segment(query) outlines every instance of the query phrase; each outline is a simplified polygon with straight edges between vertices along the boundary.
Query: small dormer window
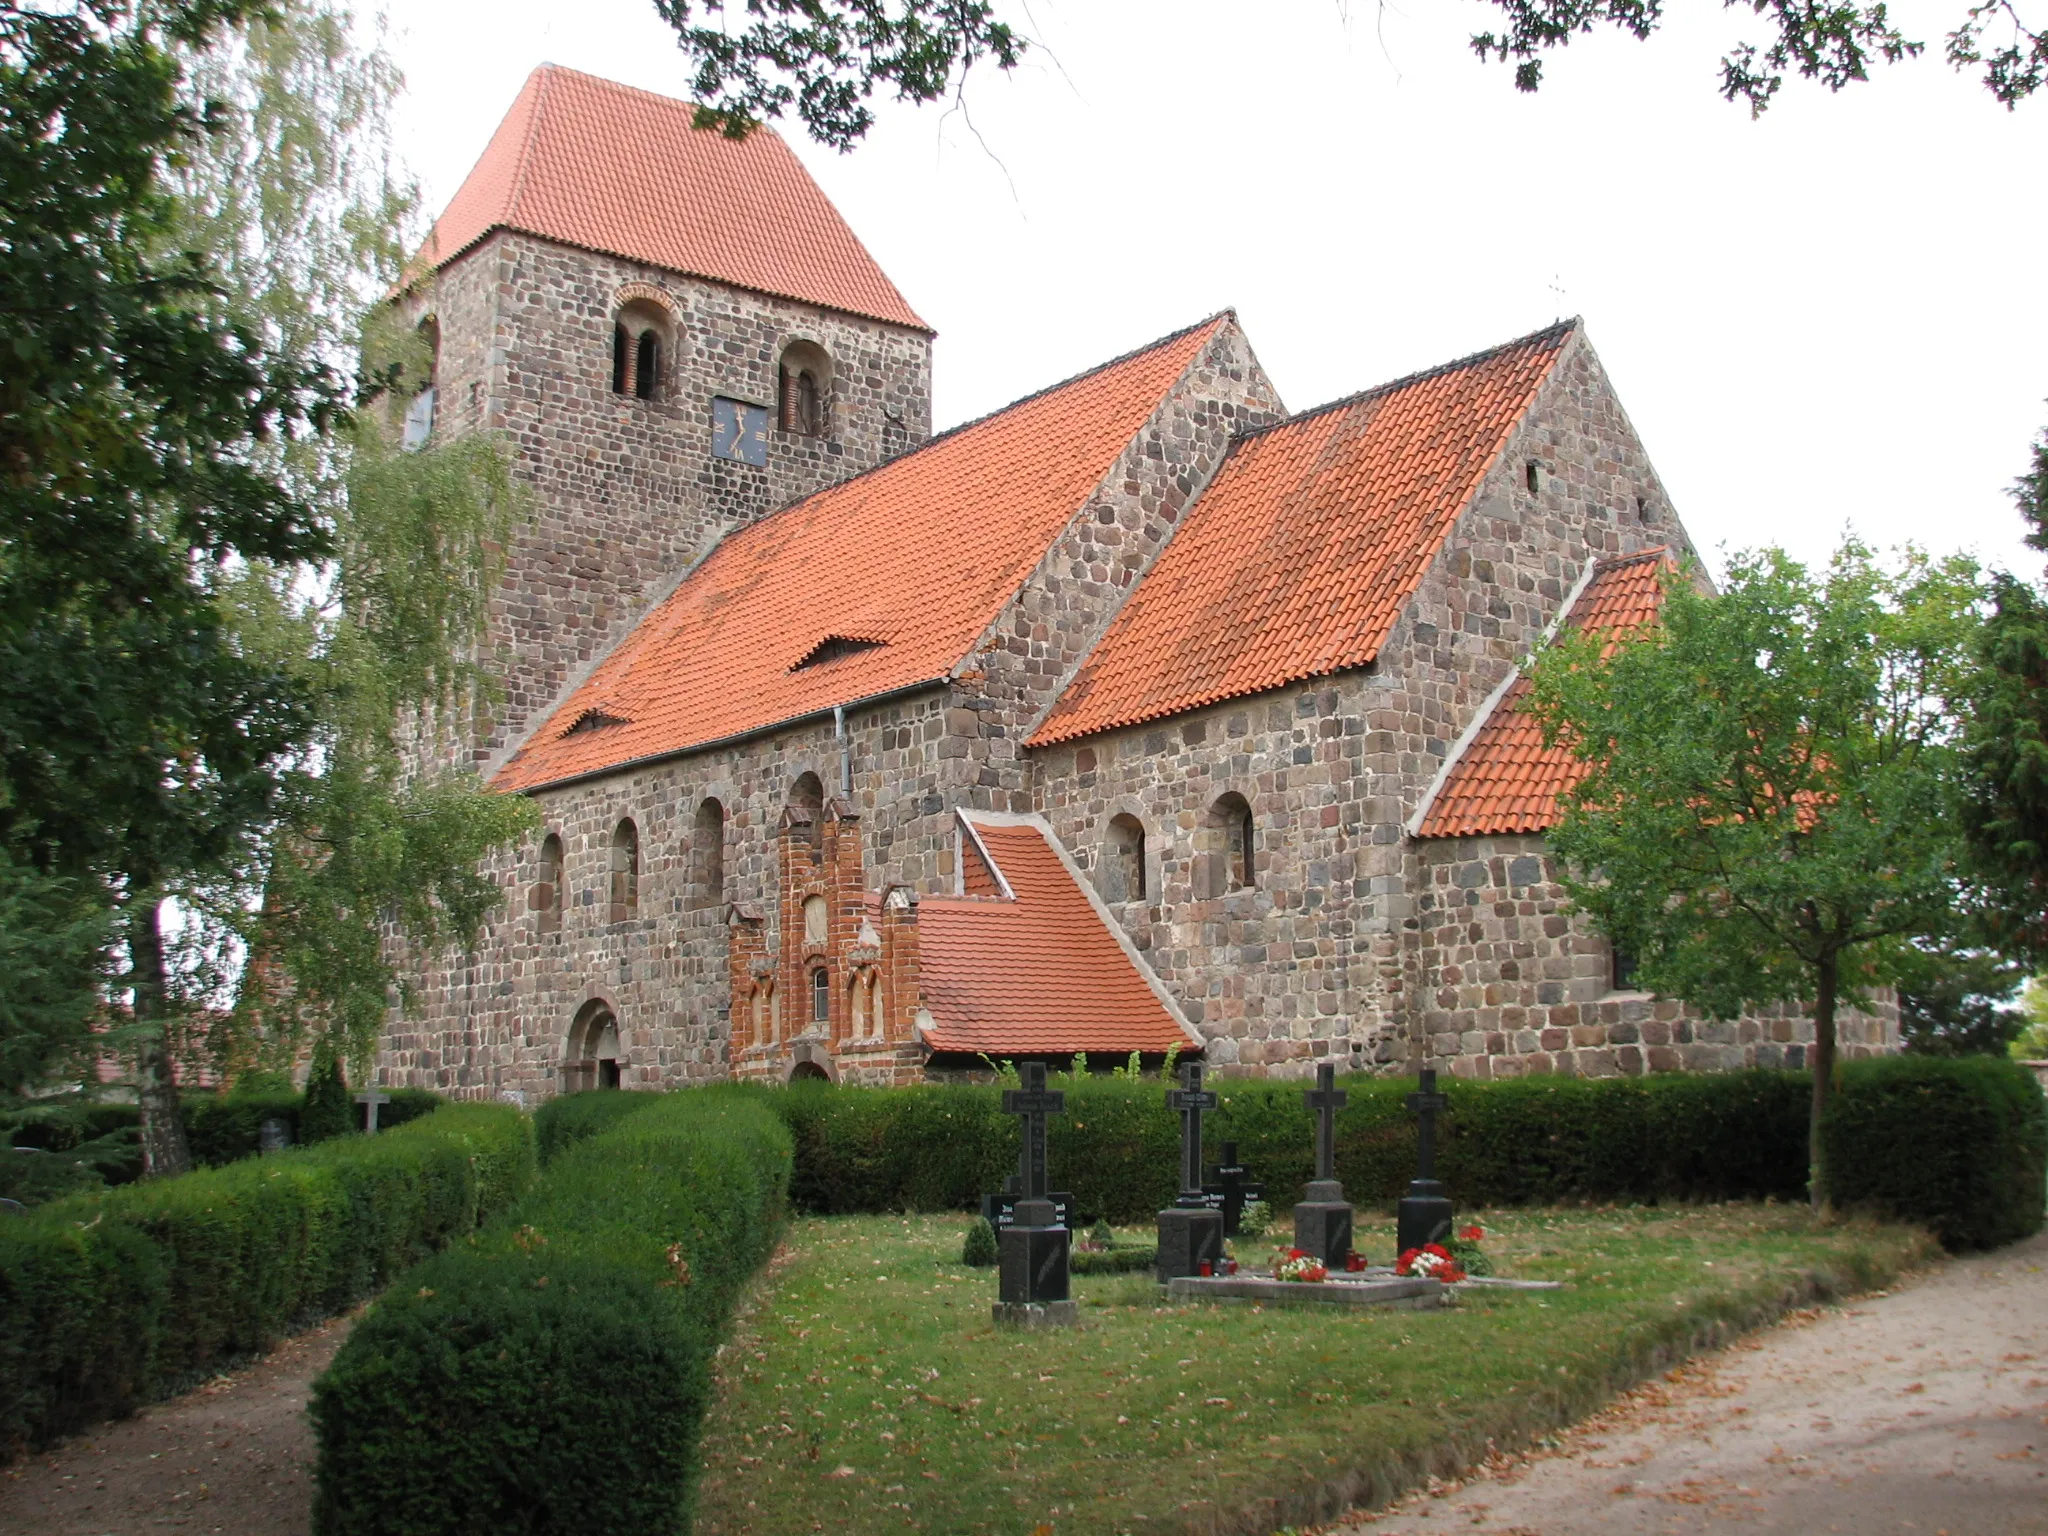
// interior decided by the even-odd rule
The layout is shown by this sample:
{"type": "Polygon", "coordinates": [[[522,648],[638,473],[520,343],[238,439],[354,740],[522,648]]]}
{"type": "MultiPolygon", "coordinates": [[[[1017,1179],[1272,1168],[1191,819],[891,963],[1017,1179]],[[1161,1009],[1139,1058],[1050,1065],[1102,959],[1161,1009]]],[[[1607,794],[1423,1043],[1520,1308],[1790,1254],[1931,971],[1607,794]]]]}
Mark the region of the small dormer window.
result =
{"type": "Polygon", "coordinates": [[[562,733],[565,738],[589,733],[608,727],[629,723],[627,718],[602,706],[593,706],[582,711],[562,733]]]}
{"type": "Polygon", "coordinates": [[[826,664],[846,657],[860,654],[881,648],[887,642],[879,638],[838,634],[831,634],[822,638],[789,667],[789,671],[794,672],[826,664]]]}

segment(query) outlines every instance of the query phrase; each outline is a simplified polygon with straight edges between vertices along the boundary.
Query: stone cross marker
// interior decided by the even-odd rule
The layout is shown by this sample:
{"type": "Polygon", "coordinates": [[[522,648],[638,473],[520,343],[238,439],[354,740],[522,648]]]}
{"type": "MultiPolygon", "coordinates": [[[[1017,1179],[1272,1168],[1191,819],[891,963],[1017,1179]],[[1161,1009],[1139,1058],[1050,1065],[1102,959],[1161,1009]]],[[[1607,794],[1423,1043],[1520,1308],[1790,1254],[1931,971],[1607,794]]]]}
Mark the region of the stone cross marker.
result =
{"type": "Polygon", "coordinates": [[[1046,1122],[1049,1115],[1064,1113],[1064,1093],[1045,1089],[1045,1065],[1034,1062],[1020,1066],[1020,1088],[1003,1091],[1002,1109],[1022,1118],[1021,1195],[1012,1208],[1013,1222],[999,1232],[999,1299],[992,1310],[996,1321],[1032,1325],[1064,1324],[1076,1321],[1077,1309],[1069,1294],[1069,1230],[1059,1222],[1057,1209],[1047,1195],[1046,1122]]]}
{"type": "Polygon", "coordinates": [[[366,1107],[366,1132],[372,1134],[378,1132],[379,1106],[390,1103],[390,1098],[379,1089],[372,1087],[356,1093],[353,1097],[355,1101],[366,1107]]]}
{"type": "Polygon", "coordinates": [[[1435,1069],[1426,1067],[1420,1072],[1418,1090],[1407,1097],[1407,1105],[1418,1117],[1418,1174],[1397,1206],[1397,1245],[1401,1252],[1443,1240],[1452,1226],[1453,1208],[1441,1184],[1435,1178],[1436,1116],[1447,1107],[1447,1098],[1437,1090],[1435,1069]]]}
{"type": "Polygon", "coordinates": [[[1212,1274],[1221,1268],[1224,1223],[1222,1213],[1211,1205],[1201,1182],[1202,1114],[1219,1106],[1218,1094],[1203,1088],[1203,1066],[1191,1062],[1182,1068],[1182,1086],[1165,1094],[1166,1107],[1182,1117],[1180,1190],[1172,1207],[1157,1213],[1158,1253],[1155,1272],[1162,1286],[1179,1276],[1201,1274],[1206,1264],[1212,1274]]]}
{"type": "Polygon", "coordinates": [[[1295,1247],[1315,1256],[1332,1269],[1344,1267],[1352,1252],[1353,1208],[1343,1197],[1342,1187],[1335,1174],[1335,1113],[1348,1102],[1348,1095],[1334,1086],[1335,1066],[1327,1062],[1318,1066],[1317,1087],[1304,1093],[1304,1102],[1317,1116],[1315,1163],[1316,1177],[1307,1187],[1305,1200],[1294,1207],[1295,1247]]]}
{"type": "Polygon", "coordinates": [[[1047,1192],[1046,1143],[1046,1123],[1048,1115],[1064,1113],[1064,1092],[1045,1090],[1045,1065],[1033,1061],[1020,1067],[1021,1088],[1002,1092],[1003,1111],[1022,1118],[1023,1147],[1020,1159],[1020,1172],[1023,1182],[1021,1192],[1027,1200],[1043,1200],[1047,1192]]]}
{"type": "Polygon", "coordinates": [[[1203,1066],[1191,1063],[1183,1067],[1181,1088],[1169,1091],[1166,1098],[1168,1108],[1180,1114],[1182,1121],[1182,1146],[1180,1194],[1177,1204],[1191,1206],[1208,1206],[1201,1188],[1202,1114],[1218,1107],[1219,1100],[1216,1092],[1203,1089],[1203,1066]]]}
{"type": "Polygon", "coordinates": [[[1316,1163],[1315,1177],[1319,1181],[1335,1181],[1335,1111],[1348,1104],[1348,1094],[1334,1087],[1334,1066],[1325,1062],[1318,1067],[1317,1088],[1304,1093],[1304,1102],[1317,1116],[1316,1163]]]}

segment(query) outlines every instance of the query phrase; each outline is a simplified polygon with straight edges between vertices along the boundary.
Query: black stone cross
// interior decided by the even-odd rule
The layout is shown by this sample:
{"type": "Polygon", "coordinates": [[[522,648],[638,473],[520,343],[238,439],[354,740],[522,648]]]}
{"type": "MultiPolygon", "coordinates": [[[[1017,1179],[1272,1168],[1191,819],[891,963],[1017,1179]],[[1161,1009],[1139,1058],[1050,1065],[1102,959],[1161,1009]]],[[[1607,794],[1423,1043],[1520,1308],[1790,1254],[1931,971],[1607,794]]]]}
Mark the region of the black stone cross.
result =
{"type": "Polygon", "coordinates": [[[1408,1194],[1397,1203],[1397,1250],[1403,1252],[1445,1239],[1450,1231],[1454,1212],[1443,1185],[1436,1180],[1434,1167],[1437,1114],[1447,1107],[1447,1098],[1437,1090],[1435,1069],[1425,1068],[1420,1071],[1419,1091],[1408,1095],[1407,1104],[1418,1116],[1418,1174],[1410,1184],[1408,1194]]]}
{"type": "Polygon", "coordinates": [[[1023,1147],[1019,1168],[1023,1178],[1022,1193],[1027,1200],[1043,1200],[1047,1194],[1046,1119],[1047,1115],[1064,1113],[1064,1093],[1059,1091],[1047,1091],[1045,1087],[1045,1066],[1041,1063],[1029,1062],[1020,1067],[1021,1088],[1003,1091],[1002,1111],[1023,1117],[1023,1147]]]}
{"type": "Polygon", "coordinates": [[[1419,1123],[1418,1162],[1417,1179],[1434,1180],[1436,1115],[1447,1106],[1447,1098],[1436,1089],[1436,1071],[1432,1068],[1424,1068],[1420,1074],[1419,1091],[1407,1096],[1407,1106],[1417,1114],[1419,1123]]]}
{"type": "Polygon", "coordinates": [[[1167,1108],[1180,1114],[1182,1121],[1181,1187],[1177,1204],[1188,1206],[1206,1206],[1201,1177],[1202,1117],[1205,1111],[1216,1109],[1219,1103],[1218,1094],[1202,1088],[1203,1066],[1190,1062],[1182,1068],[1182,1088],[1168,1091],[1166,1098],[1167,1108]]]}
{"type": "Polygon", "coordinates": [[[1225,1220],[1225,1235],[1234,1237],[1240,1234],[1243,1209],[1248,1202],[1263,1199],[1263,1185],[1247,1180],[1248,1169],[1239,1162],[1236,1142],[1226,1140],[1222,1145],[1222,1162],[1212,1170],[1215,1182],[1204,1186],[1204,1193],[1212,1197],[1222,1212],[1225,1220]]]}
{"type": "Polygon", "coordinates": [[[1334,1065],[1325,1063],[1318,1067],[1317,1088],[1304,1093],[1304,1102],[1318,1117],[1316,1148],[1316,1179],[1321,1182],[1335,1180],[1335,1112],[1348,1102],[1348,1094],[1334,1087],[1334,1065]]]}

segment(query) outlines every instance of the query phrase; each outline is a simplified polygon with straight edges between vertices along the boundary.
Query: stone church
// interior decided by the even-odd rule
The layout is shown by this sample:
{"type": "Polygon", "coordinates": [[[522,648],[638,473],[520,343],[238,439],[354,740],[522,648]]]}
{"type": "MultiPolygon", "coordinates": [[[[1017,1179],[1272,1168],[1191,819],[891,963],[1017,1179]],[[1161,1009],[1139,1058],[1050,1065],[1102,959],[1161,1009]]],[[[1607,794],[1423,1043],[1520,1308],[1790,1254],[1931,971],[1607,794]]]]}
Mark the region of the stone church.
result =
{"type": "MultiPolygon", "coordinates": [[[[1655,615],[1663,574],[1692,547],[1580,323],[1572,320],[1304,412],[1288,412],[1233,312],[1212,315],[948,432],[931,431],[932,332],[772,131],[736,143],[692,128],[688,104],[548,66],[534,73],[432,234],[404,306],[435,347],[433,383],[412,403],[409,437],[488,430],[507,441],[531,500],[490,613],[489,655],[503,693],[474,733],[475,763],[499,791],[533,797],[545,824],[494,865],[508,898],[472,952],[445,955],[417,978],[418,1005],[390,1022],[379,1062],[384,1081],[530,1101],[565,1089],[805,1076],[888,1084],[972,1073],[1000,1060],[1196,1056],[1229,1073],[1410,1069],[1419,1059],[1474,1077],[1798,1064],[1811,1028],[1793,1013],[1717,1024],[1632,987],[1627,962],[1566,908],[1543,838],[1574,771],[1520,712],[1517,663],[1561,623],[1620,629],[1655,615]]],[[[1849,1016],[1845,1055],[1893,1048],[1895,1016],[1849,1016]]]]}

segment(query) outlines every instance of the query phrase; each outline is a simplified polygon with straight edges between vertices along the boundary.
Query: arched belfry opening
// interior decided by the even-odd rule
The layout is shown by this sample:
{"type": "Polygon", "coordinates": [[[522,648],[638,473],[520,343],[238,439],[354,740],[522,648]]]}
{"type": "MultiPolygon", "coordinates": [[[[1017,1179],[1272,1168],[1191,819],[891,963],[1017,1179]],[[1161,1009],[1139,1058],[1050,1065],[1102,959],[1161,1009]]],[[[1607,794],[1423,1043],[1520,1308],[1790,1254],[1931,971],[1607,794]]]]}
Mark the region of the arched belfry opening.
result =
{"type": "Polygon", "coordinates": [[[601,999],[592,999],[580,1009],[568,1033],[561,1069],[562,1091],[568,1093],[597,1089],[621,1088],[624,1056],[617,1020],[609,1004],[601,999]]]}
{"type": "Polygon", "coordinates": [[[823,347],[809,340],[790,341],[781,354],[777,376],[778,424],[783,431],[804,436],[830,436],[832,365],[823,347]]]}
{"type": "Polygon", "coordinates": [[[615,311],[612,341],[611,388],[614,394],[653,401],[663,398],[665,376],[675,341],[674,319],[665,305],[645,296],[627,298],[615,311]]]}

